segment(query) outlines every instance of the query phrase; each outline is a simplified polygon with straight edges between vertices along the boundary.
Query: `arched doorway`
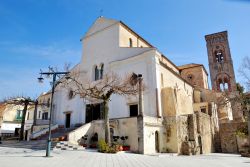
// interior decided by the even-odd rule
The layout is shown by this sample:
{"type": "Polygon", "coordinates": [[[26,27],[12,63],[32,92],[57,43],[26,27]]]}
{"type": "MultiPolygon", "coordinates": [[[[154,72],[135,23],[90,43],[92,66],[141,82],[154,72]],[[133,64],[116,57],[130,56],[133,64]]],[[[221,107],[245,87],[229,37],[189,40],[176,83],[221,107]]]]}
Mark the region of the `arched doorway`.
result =
{"type": "Polygon", "coordinates": [[[155,151],[158,153],[160,151],[159,146],[159,132],[157,131],[155,131],[155,151]]]}
{"type": "Polygon", "coordinates": [[[200,135],[198,138],[198,141],[200,149],[200,154],[203,154],[202,144],[202,140],[200,135]]]}

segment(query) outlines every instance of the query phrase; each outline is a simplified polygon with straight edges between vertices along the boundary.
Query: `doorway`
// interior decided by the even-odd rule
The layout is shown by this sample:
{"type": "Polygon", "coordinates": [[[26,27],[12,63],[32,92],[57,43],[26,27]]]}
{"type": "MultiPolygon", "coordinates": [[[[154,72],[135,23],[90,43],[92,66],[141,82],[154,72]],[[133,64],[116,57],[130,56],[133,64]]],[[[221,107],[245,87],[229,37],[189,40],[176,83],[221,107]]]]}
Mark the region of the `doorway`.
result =
{"type": "Polygon", "coordinates": [[[66,128],[70,128],[71,120],[71,113],[66,113],[65,116],[66,117],[65,122],[65,126],[66,128]]]}
{"type": "Polygon", "coordinates": [[[27,142],[28,138],[28,130],[25,130],[25,139],[27,142]]]}
{"type": "Polygon", "coordinates": [[[155,131],[155,149],[158,154],[160,150],[159,149],[159,132],[157,131],[155,131]]]}
{"type": "Polygon", "coordinates": [[[201,136],[198,137],[198,141],[200,148],[200,154],[203,154],[202,141],[201,136]]]}
{"type": "Polygon", "coordinates": [[[130,117],[137,117],[138,115],[138,105],[136,104],[132,104],[134,105],[129,105],[130,115],[130,117]]]}
{"type": "Polygon", "coordinates": [[[87,104],[86,107],[86,115],[85,122],[87,123],[92,121],[93,120],[98,120],[103,119],[104,115],[103,114],[103,103],[98,103],[100,104],[87,104]]]}

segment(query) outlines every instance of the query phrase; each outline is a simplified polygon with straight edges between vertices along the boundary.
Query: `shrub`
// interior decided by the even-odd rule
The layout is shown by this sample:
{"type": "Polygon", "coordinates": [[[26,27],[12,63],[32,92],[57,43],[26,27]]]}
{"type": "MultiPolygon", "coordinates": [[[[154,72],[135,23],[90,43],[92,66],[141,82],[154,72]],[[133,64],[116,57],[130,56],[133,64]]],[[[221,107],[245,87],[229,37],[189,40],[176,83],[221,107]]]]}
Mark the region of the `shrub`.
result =
{"type": "Polygon", "coordinates": [[[236,130],[235,134],[238,136],[242,137],[246,137],[248,134],[248,129],[247,125],[245,125],[241,127],[236,130]]]}
{"type": "Polygon", "coordinates": [[[98,142],[98,151],[104,153],[117,153],[119,150],[119,145],[113,144],[112,146],[108,146],[108,145],[105,141],[104,139],[100,139],[98,142]]]}
{"type": "Polygon", "coordinates": [[[100,139],[98,142],[98,151],[101,152],[106,152],[108,150],[108,146],[104,139],[100,139]]]}

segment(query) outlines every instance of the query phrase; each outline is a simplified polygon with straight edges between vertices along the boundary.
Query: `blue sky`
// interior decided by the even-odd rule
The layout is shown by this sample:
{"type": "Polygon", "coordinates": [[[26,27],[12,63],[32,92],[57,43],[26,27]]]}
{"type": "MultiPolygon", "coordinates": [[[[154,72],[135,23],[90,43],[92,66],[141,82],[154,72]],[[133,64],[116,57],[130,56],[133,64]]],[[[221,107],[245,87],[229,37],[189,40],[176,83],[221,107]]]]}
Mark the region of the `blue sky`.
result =
{"type": "Polygon", "coordinates": [[[243,82],[237,73],[242,60],[246,56],[250,56],[250,1],[246,0],[156,0],[105,0],[21,0],[0,0],[0,7],[0,99],[11,96],[20,95],[35,97],[50,88],[49,83],[41,85],[36,82],[40,68],[46,70],[48,66],[53,66],[59,69],[63,69],[65,63],[70,63],[74,65],[80,61],[82,48],[80,39],[99,15],[103,15],[108,18],[121,20],[156,47],[171,60],[178,65],[190,63],[202,63],[208,69],[207,53],[204,36],[216,32],[227,30],[229,33],[229,41],[235,69],[237,82],[243,82]]]}

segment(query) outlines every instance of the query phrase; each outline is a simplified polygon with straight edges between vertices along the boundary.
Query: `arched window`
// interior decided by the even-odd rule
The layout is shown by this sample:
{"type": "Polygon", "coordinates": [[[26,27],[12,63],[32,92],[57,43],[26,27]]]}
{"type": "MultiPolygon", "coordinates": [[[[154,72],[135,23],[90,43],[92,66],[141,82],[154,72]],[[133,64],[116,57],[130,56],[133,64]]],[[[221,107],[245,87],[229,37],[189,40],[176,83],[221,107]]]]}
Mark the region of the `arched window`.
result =
{"type": "Polygon", "coordinates": [[[218,90],[221,91],[230,91],[231,90],[230,86],[230,82],[228,78],[226,76],[223,81],[221,78],[218,80],[218,90]]]}
{"type": "Polygon", "coordinates": [[[129,47],[133,47],[133,42],[131,38],[129,38],[129,47]]]}
{"type": "Polygon", "coordinates": [[[95,78],[94,76],[95,80],[97,80],[99,79],[99,71],[97,66],[95,66],[95,78]]]}
{"type": "Polygon", "coordinates": [[[70,89],[68,93],[68,96],[69,100],[73,98],[74,96],[74,91],[70,89]]]}
{"type": "Polygon", "coordinates": [[[192,74],[188,74],[187,77],[188,81],[192,81],[193,79],[193,75],[192,74]]]}
{"type": "Polygon", "coordinates": [[[224,89],[227,90],[228,90],[229,86],[228,88],[228,83],[226,83],[228,82],[224,83],[224,89]]]}
{"type": "Polygon", "coordinates": [[[222,52],[223,51],[216,51],[215,54],[215,58],[216,62],[221,63],[224,61],[224,56],[222,52]]]}
{"type": "Polygon", "coordinates": [[[224,90],[224,86],[223,83],[220,83],[220,91],[223,91],[224,90]]]}
{"type": "Polygon", "coordinates": [[[104,64],[101,64],[100,75],[100,79],[103,79],[103,76],[104,64]]]}
{"type": "Polygon", "coordinates": [[[157,153],[160,152],[159,143],[159,132],[157,131],[155,131],[155,150],[157,153]]]}

